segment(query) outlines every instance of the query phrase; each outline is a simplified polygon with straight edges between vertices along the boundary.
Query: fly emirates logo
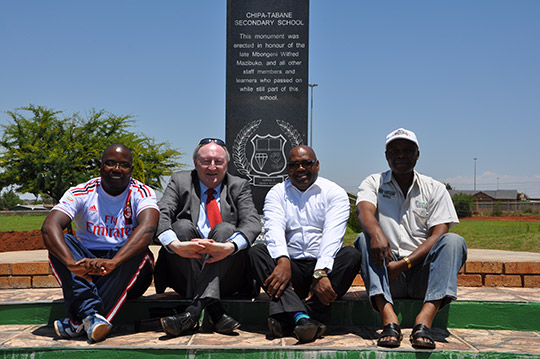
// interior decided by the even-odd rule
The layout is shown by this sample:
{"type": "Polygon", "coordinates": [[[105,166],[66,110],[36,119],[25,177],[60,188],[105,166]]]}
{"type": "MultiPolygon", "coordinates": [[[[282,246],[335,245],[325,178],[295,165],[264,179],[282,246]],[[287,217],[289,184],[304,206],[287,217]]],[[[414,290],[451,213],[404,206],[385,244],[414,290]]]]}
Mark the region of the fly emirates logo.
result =
{"type": "MultiPolygon", "coordinates": [[[[105,236],[119,238],[125,237],[130,235],[133,231],[133,226],[131,225],[124,226],[118,227],[116,226],[118,222],[118,217],[106,215],[104,218],[104,226],[94,224],[93,222],[87,221],[86,228],[87,232],[99,236],[105,236]]],[[[122,221],[121,224],[125,224],[122,221]]]]}

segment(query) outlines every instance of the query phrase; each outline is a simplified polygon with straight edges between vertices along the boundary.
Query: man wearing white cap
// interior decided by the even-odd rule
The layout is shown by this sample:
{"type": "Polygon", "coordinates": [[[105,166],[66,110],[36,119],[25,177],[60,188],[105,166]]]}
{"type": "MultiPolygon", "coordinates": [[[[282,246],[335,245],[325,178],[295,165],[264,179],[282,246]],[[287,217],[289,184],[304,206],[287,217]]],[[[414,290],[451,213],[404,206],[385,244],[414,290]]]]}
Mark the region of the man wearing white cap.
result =
{"type": "Polygon", "coordinates": [[[383,330],[379,337],[377,344],[384,347],[399,347],[402,338],[401,329],[393,305],[393,298],[410,298],[423,299],[423,306],[416,318],[410,338],[413,348],[434,349],[435,345],[430,329],[437,311],[457,298],[457,275],[466,259],[467,251],[464,239],[456,234],[448,233],[449,228],[459,222],[450,195],[443,184],[427,176],[417,173],[414,168],[419,157],[419,147],[417,137],[412,131],[401,128],[386,135],[385,154],[390,170],[367,177],[360,185],[356,202],[358,217],[364,231],[356,239],[355,246],[362,254],[362,274],[372,305],[381,315],[383,330]]]}

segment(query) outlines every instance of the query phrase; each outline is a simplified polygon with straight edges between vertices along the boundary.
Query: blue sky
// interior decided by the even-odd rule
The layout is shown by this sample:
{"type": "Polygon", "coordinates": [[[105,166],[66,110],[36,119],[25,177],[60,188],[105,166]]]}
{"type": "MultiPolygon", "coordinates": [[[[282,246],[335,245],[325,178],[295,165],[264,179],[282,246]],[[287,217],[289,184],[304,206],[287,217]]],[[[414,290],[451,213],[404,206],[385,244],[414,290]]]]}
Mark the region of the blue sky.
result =
{"type": "MultiPolygon", "coordinates": [[[[310,45],[309,82],[319,84],[314,90],[313,145],[321,163],[320,175],[332,179],[352,193],[367,175],[387,169],[384,153],[384,138],[387,133],[398,127],[408,128],[418,133],[421,155],[416,170],[461,189],[473,189],[475,157],[477,168],[477,189],[515,189],[540,199],[540,19],[540,0],[377,1],[340,0],[336,1],[312,0],[310,6],[310,45]]],[[[84,114],[92,108],[136,116],[135,130],[170,144],[186,154],[183,161],[191,165],[190,154],[200,138],[211,136],[225,138],[226,0],[176,1],[76,1],[0,0],[0,124],[9,122],[5,112],[31,103],[70,113],[84,114]]]]}

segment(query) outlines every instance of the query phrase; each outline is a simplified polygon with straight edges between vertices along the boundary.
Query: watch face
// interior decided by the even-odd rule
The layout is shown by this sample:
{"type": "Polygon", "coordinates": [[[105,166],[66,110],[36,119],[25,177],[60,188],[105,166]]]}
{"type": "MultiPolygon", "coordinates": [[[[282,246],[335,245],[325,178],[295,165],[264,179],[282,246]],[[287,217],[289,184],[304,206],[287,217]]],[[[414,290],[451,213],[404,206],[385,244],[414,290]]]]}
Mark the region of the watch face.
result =
{"type": "Polygon", "coordinates": [[[314,272],[313,276],[315,279],[319,279],[323,277],[326,277],[327,276],[326,273],[319,271],[315,271],[317,272],[314,272]]]}

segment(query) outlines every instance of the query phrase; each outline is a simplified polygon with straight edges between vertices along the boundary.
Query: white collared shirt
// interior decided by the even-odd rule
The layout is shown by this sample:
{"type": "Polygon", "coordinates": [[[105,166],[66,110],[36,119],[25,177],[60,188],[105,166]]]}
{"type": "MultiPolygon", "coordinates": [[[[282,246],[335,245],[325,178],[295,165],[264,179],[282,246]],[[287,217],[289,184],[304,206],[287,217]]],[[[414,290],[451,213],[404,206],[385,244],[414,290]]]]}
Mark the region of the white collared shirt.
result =
{"type": "Polygon", "coordinates": [[[343,189],[333,182],[319,176],[316,181],[307,189],[303,192],[299,190],[288,180],[274,186],[268,193],[265,199],[264,209],[265,227],[265,238],[270,255],[275,259],[284,256],[295,259],[317,258],[316,269],[328,268],[331,272],[335,256],[341,247],[350,211],[350,206],[347,194],[343,189]]]}
{"type": "Polygon", "coordinates": [[[370,202],[377,207],[376,217],[383,232],[387,238],[394,254],[399,258],[409,255],[429,237],[431,228],[437,225],[447,223],[451,227],[459,222],[451,197],[443,184],[430,177],[414,172],[413,182],[405,197],[390,170],[383,173],[370,175],[361,183],[357,196],[357,204],[362,201],[370,202]]]}

